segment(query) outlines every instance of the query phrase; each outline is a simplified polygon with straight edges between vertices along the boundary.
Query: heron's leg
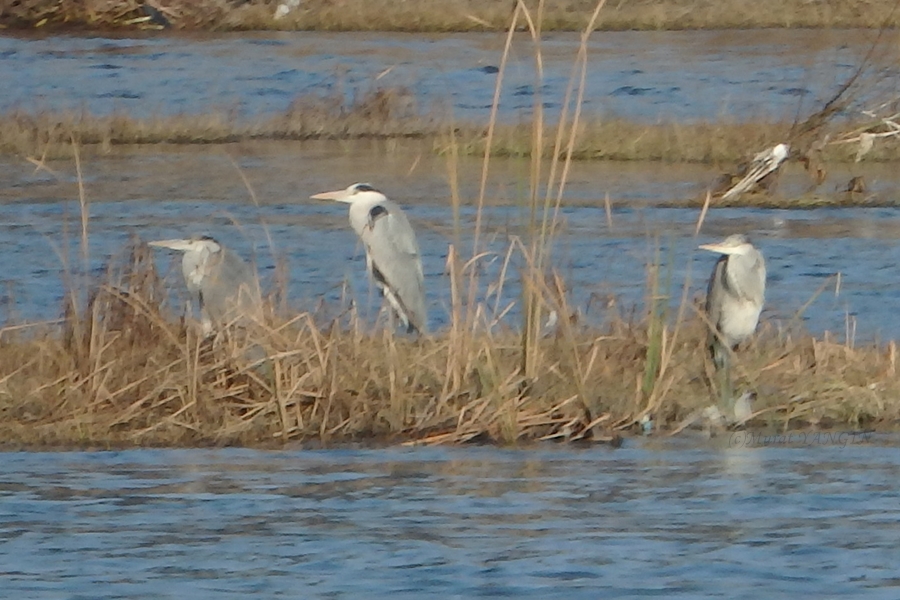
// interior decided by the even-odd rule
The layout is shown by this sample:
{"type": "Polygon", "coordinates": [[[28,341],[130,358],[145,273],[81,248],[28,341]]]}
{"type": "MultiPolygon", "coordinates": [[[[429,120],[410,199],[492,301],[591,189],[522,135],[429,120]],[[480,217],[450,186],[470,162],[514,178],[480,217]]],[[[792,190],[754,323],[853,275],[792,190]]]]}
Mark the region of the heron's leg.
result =
{"type": "Polygon", "coordinates": [[[395,324],[396,314],[392,306],[389,302],[385,301],[383,304],[382,310],[387,313],[387,321],[388,327],[391,332],[395,332],[396,322],[395,324]]]}
{"type": "Polygon", "coordinates": [[[726,350],[722,356],[722,367],[718,369],[720,397],[720,409],[727,419],[733,418],[733,410],[734,398],[731,371],[731,358],[726,350]]]}
{"type": "Polygon", "coordinates": [[[204,338],[210,337],[214,332],[214,327],[212,321],[204,307],[201,310],[201,328],[202,334],[204,338]]]}

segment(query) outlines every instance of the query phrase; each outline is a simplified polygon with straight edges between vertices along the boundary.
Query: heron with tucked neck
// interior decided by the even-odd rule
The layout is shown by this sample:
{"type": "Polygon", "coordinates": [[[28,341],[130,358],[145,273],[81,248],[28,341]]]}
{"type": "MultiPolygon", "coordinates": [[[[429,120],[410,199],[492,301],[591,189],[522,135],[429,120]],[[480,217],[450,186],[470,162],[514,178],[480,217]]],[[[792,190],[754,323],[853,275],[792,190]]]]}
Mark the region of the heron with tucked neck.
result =
{"type": "Polygon", "coordinates": [[[174,239],[149,242],[150,246],[165,248],[182,252],[182,271],[188,291],[199,300],[201,312],[201,327],[205,336],[259,310],[261,303],[261,296],[256,277],[251,268],[236,254],[211,237],[202,236],[185,239],[174,239]]]}
{"type": "Polygon", "coordinates": [[[706,315],[709,327],[708,346],[717,371],[720,375],[720,388],[722,403],[729,416],[733,413],[734,403],[730,372],[731,355],[736,346],[748,338],[755,332],[765,300],[766,268],[762,253],[754,247],[746,235],[738,234],[727,237],[723,242],[702,245],[698,248],[722,254],[714,268],[708,284],[706,303],[706,315]]]}

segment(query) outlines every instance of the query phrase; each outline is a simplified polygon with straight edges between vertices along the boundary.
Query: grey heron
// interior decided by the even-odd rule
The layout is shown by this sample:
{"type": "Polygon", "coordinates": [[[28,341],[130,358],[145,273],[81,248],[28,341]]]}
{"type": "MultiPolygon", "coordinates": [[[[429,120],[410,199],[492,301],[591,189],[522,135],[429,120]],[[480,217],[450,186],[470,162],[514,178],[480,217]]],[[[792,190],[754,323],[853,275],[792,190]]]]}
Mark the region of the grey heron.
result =
{"type": "Polygon", "coordinates": [[[716,263],[708,284],[706,303],[706,313],[709,329],[709,347],[716,369],[723,374],[722,397],[730,410],[733,403],[729,365],[730,361],[729,355],[735,347],[755,332],[764,303],[766,279],[766,267],[762,253],[753,246],[746,235],[737,234],[727,237],[723,242],[702,245],[698,248],[722,254],[716,263]]]}
{"type": "Polygon", "coordinates": [[[418,245],[414,231],[404,211],[394,202],[368,184],[356,183],[343,190],[314,194],[311,199],[332,200],[349,204],[349,219],[351,226],[364,244],[368,272],[408,332],[426,333],[427,329],[427,318],[424,289],[423,272],[418,245]]]}
{"type": "Polygon", "coordinates": [[[789,157],[790,147],[786,144],[780,143],[769,149],[756,154],[748,166],[745,176],[723,194],[722,199],[727,200],[738,196],[751,189],[766,177],[780,168],[782,163],[789,157]]]}
{"type": "Polygon", "coordinates": [[[209,335],[216,329],[234,322],[258,310],[261,302],[257,279],[251,268],[237,255],[209,236],[148,242],[152,246],[183,252],[182,270],[186,286],[192,295],[198,297],[201,310],[201,321],[204,335],[209,335]]]}

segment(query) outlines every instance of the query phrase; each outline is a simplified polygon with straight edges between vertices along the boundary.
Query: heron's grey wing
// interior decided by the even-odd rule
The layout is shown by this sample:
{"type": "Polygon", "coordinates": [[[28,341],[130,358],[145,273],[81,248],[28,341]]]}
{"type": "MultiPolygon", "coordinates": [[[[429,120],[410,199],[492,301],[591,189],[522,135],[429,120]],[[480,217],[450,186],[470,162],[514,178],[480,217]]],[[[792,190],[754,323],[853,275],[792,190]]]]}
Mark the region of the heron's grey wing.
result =
{"type": "Polygon", "coordinates": [[[210,261],[207,274],[202,283],[201,290],[203,304],[212,319],[222,324],[231,322],[256,310],[260,302],[260,298],[257,280],[250,266],[234,253],[224,248],[218,257],[210,261]]]}
{"type": "Polygon", "coordinates": [[[726,271],[728,255],[721,255],[716,263],[708,284],[705,310],[709,328],[708,345],[712,356],[717,367],[721,367],[721,362],[725,356],[721,354],[721,346],[725,345],[724,341],[719,339],[718,332],[722,315],[722,310],[727,294],[727,286],[726,271]]]}
{"type": "Polygon", "coordinates": [[[766,272],[764,261],[760,252],[755,251],[747,256],[736,255],[731,257],[725,277],[725,282],[732,295],[742,300],[753,304],[761,308],[764,302],[766,272]]]}
{"type": "Polygon", "coordinates": [[[765,300],[765,292],[767,272],[763,255],[758,251],[754,251],[753,255],[750,257],[753,261],[750,271],[748,286],[748,293],[753,302],[758,304],[761,310],[765,300]]]}
{"type": "Polygon", "coordinates": [[[402,306],[411,326],[420,332],[426,332],[427,320],[424,292],[424,280],[418,244],[413,230],[405,214],[393,203],[386,204],[388,213],[376,219],[366,240],[367,249],[370,256],[374,275],[382,278],[385,284],[394,294],[402,306]]]}

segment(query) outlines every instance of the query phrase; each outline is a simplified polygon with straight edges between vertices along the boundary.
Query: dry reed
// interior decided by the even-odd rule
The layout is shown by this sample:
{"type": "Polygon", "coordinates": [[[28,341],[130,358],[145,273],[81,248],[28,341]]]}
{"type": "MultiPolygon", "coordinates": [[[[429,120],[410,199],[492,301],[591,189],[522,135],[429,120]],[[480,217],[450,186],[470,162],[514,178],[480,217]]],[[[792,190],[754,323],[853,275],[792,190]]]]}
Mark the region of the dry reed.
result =
{"type": "MultiPolygon", "coordinates": [[[[16,326],[0,330],[0,432],[7,446],[251,445],[270,446],[290,441],[444,443],[479,441],[505,444],[541,440],[611,440],[632,430],[643,414],[651,414],[660,431],[677,429],[715,399],[705,374],[705,326],[690,299],[684,301],[685,315],[675,326],[652,309],[635,320],[624,320],[610,310],[595,324],[561,317],[557,327],[529,340],[531,358],[525,371],[521,332],[489,317],[495,313],[486,302],[476,302],[470,322],[456,302],[448,329],[421,340],[399,336],[362,324],[352,312],[330,319],[308,314],[285,316],[268,309],[264,322],[214,341],[201,339],[193,328],[166,309],[171,303],[146,246],[138,244],[112,263],[104,280],[93,284],[85,307],[71,307],[62,326],[29,331],[16,326]],[[267,351],[266,370],[248,359],[247,346],[258,345],[267,351]]],[[[738,387],[757,391],[755,424],[781,430],[812,426],[890,426],[900,417],[895,345],[858,347],[827,335],[819,339],[764,323],[757,340],[738,354],[738,387]]],[[[553,277],[535,286],[542,302],[564,316],[577,313],[566,302],[563,280],[553,277]]],[[[451,272],[451,283],[465,290],[468,272],[451,272]]]]}
{"type": "Polygon", "coordinates": [[[15,110],[0,117],[0,152],[53,157],[67,157],[72,155],[72,138],[83,146],[93,146],[108,151],[113,145],[170,143],[177,144],[209,144],[261,139],[283,140],[383,138],[402,138],[435,136],[441,131],[439,122],[431,116],[421,115],[410,92],[404,88],[373,88],[359,91],[351,97],[319,95],[297,98],[284,113],[244,121],[231,112],[211,110],[201,115],[175,115],[139,119],[120,113],[97,116],[84,111],[56,113],[15,110]]]}
{"type": "MultiPolygon", "coordinates": [[[[345,106],[319,98],[300,99],[286,113],[244,121],[224,111],[211,111],[202,115],[175,115],[140,119],[122,114],[99,116],[84,112],[63,113],[16,111],[0,116],[0,153],[51,158],[73,157],[72,135],[88,151],[110,152],[118,145],[174,144],[189,145],[216,144],[255,140],[294,140],[419,139],[430,141],[436,153],[483,156],[487,141],[485,124],[453,122],[433,113],[419,114],[409,94],[400,88],[363,93],[352,103],[345,106]]],[[[753,149],[769,147],[783,139],[791,124],[782,122],[754,122],[644,123],[621,120],[583,117],[573,139],[572,160],[652,161],[731,165],[746,158],[753,149]]],[[[491,155],[526,157],[534,155],[532,126],[525,124],[496,123],[491,139],[491,155]]],[[[900,161],[900,143],[895,139],[880,140],[864,159],[868,162],[900,161]]],[[[845,144],[825,146],[819,158],[827,163],[853,163],[857,146],[845,144]]],[[[541,139],[541,156],[552,157],[558,124],[545,124],[541,139]]],[[[833,136],[858,126],[852,123],[835,124],[833,136]]]]}

